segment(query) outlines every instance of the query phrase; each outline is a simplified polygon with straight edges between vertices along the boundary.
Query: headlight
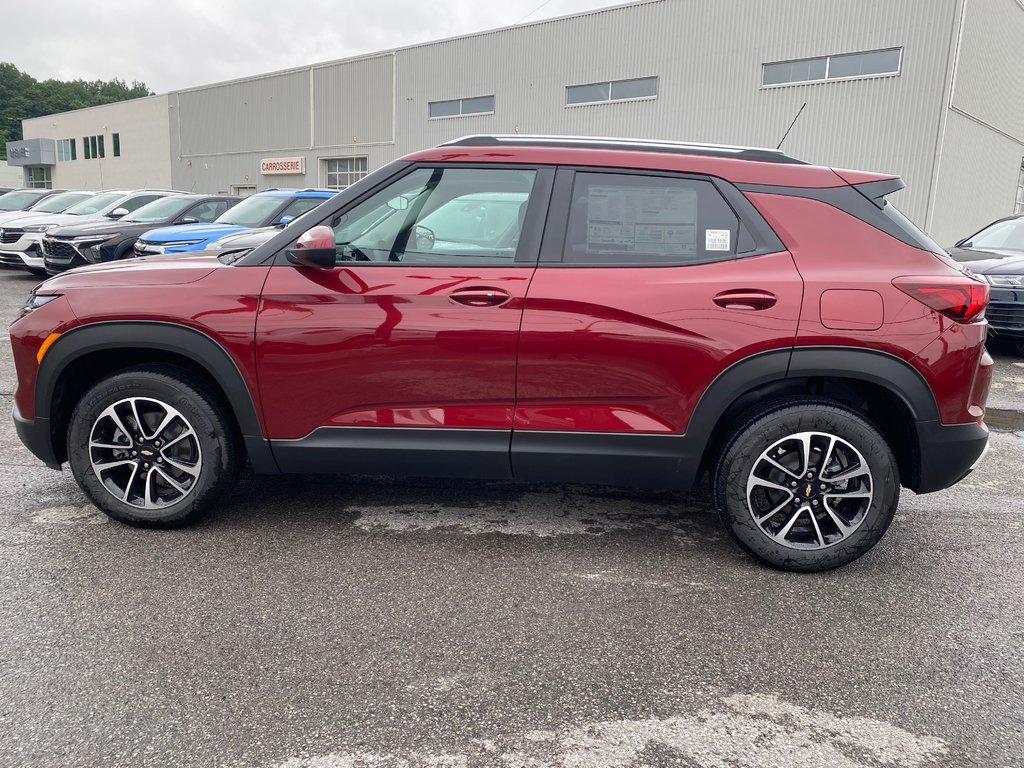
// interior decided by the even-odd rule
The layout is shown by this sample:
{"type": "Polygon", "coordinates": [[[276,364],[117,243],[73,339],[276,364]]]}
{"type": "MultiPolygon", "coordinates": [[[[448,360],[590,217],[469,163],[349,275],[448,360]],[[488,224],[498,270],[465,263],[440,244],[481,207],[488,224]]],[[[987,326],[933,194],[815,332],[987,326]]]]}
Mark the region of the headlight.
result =
{"type": "Polygon", "coordinates": [[[20,310],[17,319],[18,319],[58,298],[61,294],[32,294],[20,310]]]}
{"type": "Polygon", "coordinates": [[[57,227],[59,225],[53,224],[48,225],[28,226],[22,228],[22,231],[30,233],[41,233],[46,232],[57,227]]]}
{"type": "Polygon", "coordinates": [[[204,241],[200,239],[198,240],[192,240],[168,242],[162,244],[162,248],[166,249],[174,247],[185,247],[199,244],[204,241]]]}
{"type": "Polygon", "coordinates": [[[1024,288],[1024,275],[987,274],[982,276],[990,284],[997,287],[1018,288],[1024,288]]]}
{"type": "Polygon", "coordinates": [[[120,236],[119,232],[109,234],[83,236],[72,238],[71,241],[77,244],[94,243],[101,243],[120,236]]]}

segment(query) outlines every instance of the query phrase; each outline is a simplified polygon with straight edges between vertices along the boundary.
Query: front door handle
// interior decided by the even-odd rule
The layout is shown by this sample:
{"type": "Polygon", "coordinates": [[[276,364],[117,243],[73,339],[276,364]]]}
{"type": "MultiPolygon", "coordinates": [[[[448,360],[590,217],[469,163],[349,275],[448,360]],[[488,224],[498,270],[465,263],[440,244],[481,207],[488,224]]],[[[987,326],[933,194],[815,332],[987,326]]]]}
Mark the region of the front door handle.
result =
{"type": "Polygon", "coordinates": [[[495,307],[500,306],[510,301],[512,297],[510,293],[502,289],[484,286],[468,287],[456,289],[449,294],[449,299],[454,302],[472,307],[495,307]]]}
{"type": "Polygon", "coordinates": [[[777,297],[770,292],[756,289],[735,289],[718,293],[713,299],[714,303],[726,309],[747,310],[762,310],[770,308],[777,303],[777,297]]]}

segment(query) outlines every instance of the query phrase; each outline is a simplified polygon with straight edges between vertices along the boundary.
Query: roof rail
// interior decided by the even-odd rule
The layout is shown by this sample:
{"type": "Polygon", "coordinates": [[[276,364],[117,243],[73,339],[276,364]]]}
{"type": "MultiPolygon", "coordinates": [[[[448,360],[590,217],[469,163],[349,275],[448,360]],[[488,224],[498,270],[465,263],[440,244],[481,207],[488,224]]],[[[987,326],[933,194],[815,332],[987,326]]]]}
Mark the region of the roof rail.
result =
{"type": "Polygon", "coordinates": [[[518,146],[603,149],[626,151],[658,152],[742,159],[754,161],[793,164],[808,164],[776,149],[712,144],[621,138],[543,135],[469,135],[439,146],[518,146]]]}

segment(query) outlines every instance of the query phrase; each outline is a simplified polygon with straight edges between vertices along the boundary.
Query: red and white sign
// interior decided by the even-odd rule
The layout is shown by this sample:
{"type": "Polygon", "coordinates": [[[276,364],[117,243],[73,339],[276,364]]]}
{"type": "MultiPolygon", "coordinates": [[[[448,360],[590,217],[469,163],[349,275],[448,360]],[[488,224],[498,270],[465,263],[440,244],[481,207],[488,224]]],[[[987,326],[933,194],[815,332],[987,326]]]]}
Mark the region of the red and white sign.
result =
{"type": "Polygon", "coordinates": [[[260,160],[260,171],[262,175],[304,175],[306,171],[305,168],[305,156],[298,156],[296,157],[267,158],[260,160]]]}

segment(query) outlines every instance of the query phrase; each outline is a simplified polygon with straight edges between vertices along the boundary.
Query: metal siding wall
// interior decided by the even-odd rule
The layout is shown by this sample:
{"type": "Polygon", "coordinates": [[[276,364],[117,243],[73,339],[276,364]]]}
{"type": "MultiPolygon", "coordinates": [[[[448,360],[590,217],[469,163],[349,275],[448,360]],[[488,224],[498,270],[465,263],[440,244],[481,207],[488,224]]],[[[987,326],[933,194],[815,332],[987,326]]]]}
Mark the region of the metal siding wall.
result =
{"type": "Polygon", "coordinates": [[[313,87],[315,111],[314,126],[314,145],[318,147],[337,147],[393,141],[394,95],[394,54],[387,54],[382,56],[314,68],[313,87]]]}
{"type": "Polygon", "coordinates": [[[187,156],[249,151],[279,151],[309,147],[310,125],[309,70],[304,69],[251,80],[246,80],[177,93],[180,125],[180,154],[187,156]]]}
{"type": "Polygon", "coordinates": [[[1016,0],[966,0],[964,21],[952,101],[953,106],[1013,137],[1024,143],[1024,6],[1016,0]]]}
{"type": "Polygon", "coordinates": [[[667,0],[616,8],[545,23],[398,51],[398,144],[407,151],[475,132],[594,134],[775,146],[804,101],[809,104],[783,146],[789,153],[815,163],[897,173],[907,181],[908,189],[893,198],[914,221],[924,221],[954,18],[955,0],[788,0],[781,2],[667,0]],[[761,66],[764,62],[898,46],[905,47],[901,76],[761,89],[761,66]],[[657,75],[660,87],[657,100],[565,107],[566,85],[657,75]],[[427,120],[427,101],[495,93],[495,115],[427,120]]]}

